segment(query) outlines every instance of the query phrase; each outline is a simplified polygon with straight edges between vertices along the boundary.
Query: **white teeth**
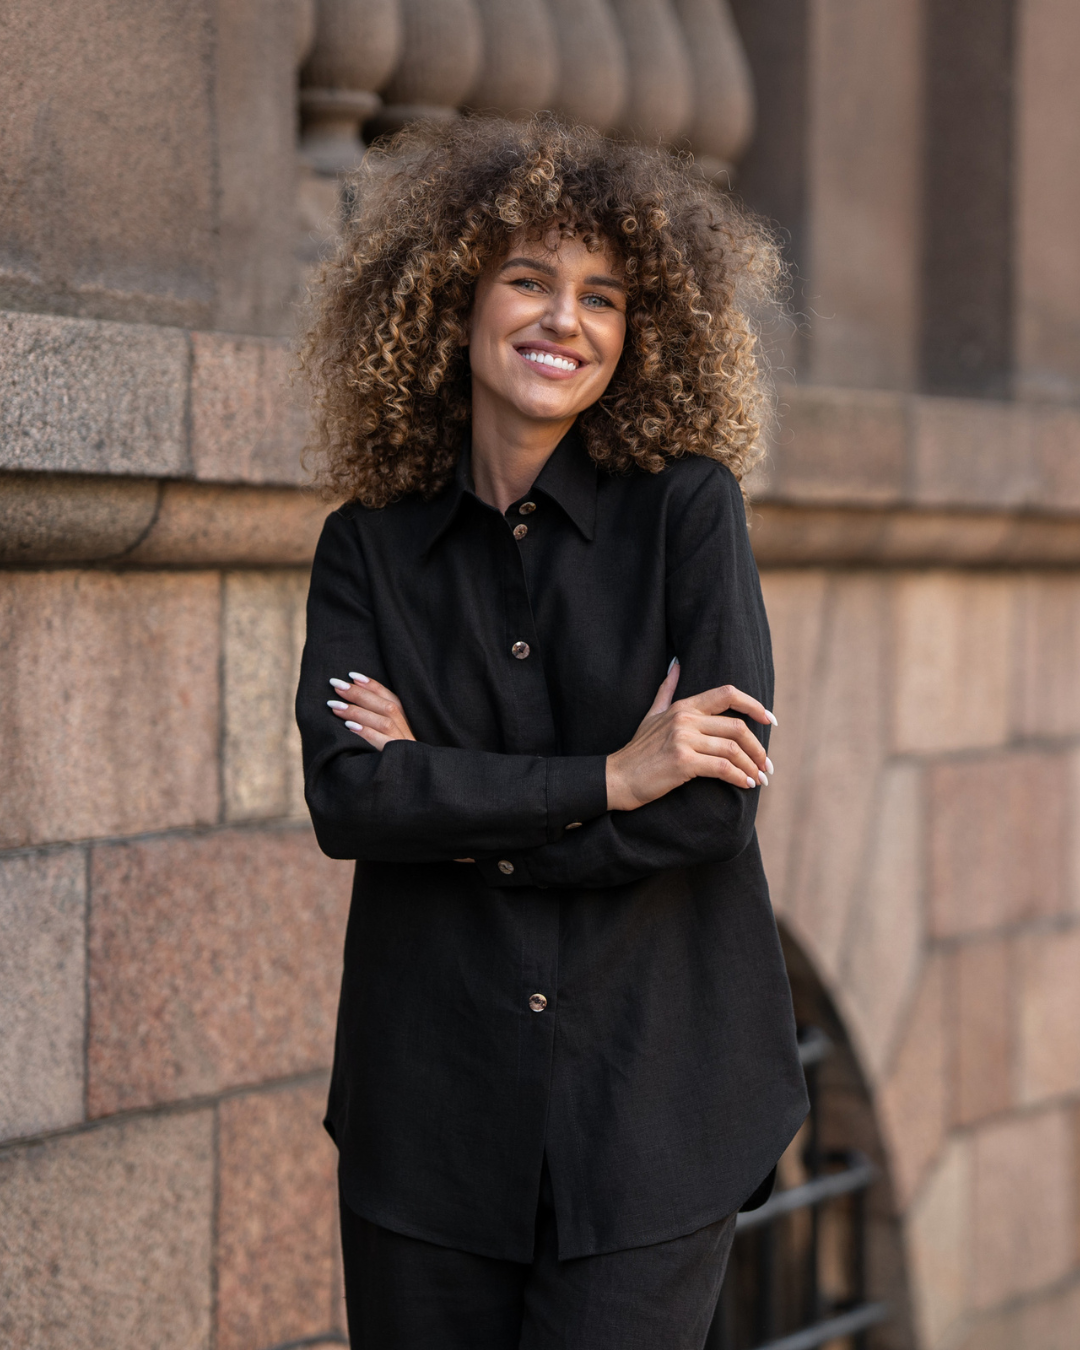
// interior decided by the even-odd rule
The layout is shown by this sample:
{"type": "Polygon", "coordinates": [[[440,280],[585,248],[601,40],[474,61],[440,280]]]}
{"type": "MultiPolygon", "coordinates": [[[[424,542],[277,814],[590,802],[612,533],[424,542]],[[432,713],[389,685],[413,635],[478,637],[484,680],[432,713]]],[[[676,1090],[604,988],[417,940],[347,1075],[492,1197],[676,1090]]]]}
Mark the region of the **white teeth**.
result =
{"type": "Polygon", "coordinates": [[[571,371],[578,369],[576,362],[547,353],[535,351],[526,351],[521,353],[526,360],[564,370],[571,371]]]}

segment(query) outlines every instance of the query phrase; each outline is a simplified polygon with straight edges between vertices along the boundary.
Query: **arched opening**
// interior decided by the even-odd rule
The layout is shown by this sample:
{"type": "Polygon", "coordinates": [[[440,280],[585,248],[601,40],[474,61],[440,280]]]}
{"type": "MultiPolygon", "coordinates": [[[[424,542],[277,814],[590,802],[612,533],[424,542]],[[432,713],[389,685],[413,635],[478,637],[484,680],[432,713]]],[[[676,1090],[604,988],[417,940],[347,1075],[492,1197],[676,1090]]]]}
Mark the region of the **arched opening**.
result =
{"type": "Polygon", "coordinates": [[[810,1116],[780,1162],[773,1198],[761,1209],[741,1216],[728,1274],[706,1350],[915,1350],[901,1233],[887,1162],[870,1095],[840,1015],[807,956],[787,932],[781,931],[812,1107],[810,1116]]]}

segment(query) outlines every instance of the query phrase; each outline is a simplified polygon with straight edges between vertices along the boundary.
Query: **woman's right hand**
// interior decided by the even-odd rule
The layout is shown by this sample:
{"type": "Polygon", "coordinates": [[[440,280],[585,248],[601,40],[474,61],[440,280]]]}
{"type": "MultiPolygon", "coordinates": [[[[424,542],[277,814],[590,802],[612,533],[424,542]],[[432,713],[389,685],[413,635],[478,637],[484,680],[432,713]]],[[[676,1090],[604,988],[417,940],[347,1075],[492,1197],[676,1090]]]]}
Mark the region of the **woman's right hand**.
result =
{"type": "Polygon", "coordinates": [[[742,712],[762,724],[776,724],[776,719],[759,701],[729,685],[709,690],[687,699],[671,702],[679,676],[679,664],[675,662],[659,689],[653,703],[629,744],[607,758],[608,810],[633,810],[662,796],[695,777],[715,777],[747,790],[767,783],[773,767],[760,742],[740,718],[723,716],[728,711],[742,712]]]}

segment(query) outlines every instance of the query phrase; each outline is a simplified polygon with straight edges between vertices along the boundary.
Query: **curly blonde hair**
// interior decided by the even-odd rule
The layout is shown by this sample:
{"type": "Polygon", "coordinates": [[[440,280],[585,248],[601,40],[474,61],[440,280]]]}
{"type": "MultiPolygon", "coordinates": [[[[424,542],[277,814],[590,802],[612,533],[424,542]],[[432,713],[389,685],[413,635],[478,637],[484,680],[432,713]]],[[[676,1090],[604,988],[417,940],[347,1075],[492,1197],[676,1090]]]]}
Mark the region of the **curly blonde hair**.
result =
{"type": "Polygon", "coordinates": [[[782,268],[775,242],[761,224],[695,174],[690,163],[661,150],[619,143],[546,114],[521,123],[486,117],[412,126],[370,152],[348,189],[353,205],[337,255],[324,265],[312,294],[315,310],[300,357],[314,400],[313,434],[306,451],[327,494],[378,508],[408,493],[436,494],[451,478],[471,409],[466,325],[479,275],[503,258],[514,236],[547,237],[554,227],[598,250],[607,245],[623,263],[627,288],[627,333],[622,357],[605,394],[577,422],[591,457],[608,470],[661,470],[668,458],[696,454],[719,460],[741,481],[756,459],[769,404],[750,313],[776,296],[782,268]]]}

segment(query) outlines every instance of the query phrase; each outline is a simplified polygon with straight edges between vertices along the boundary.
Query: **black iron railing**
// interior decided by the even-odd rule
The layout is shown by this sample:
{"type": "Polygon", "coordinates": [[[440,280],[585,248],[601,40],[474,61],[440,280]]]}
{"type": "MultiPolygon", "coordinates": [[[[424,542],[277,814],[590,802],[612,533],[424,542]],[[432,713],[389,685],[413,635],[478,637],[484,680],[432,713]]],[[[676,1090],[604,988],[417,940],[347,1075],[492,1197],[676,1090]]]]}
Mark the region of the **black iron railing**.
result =
{"type": "Polygon", "coordinates": [[[817,1028],[807,1028],[800,1036],[800,1053],[811,1105],[801,1163],[807,1180],[773,1194],[763,1207],[738,1216],[735,1246],[706,1350],[810,1350],[840,1338],[850,1338],[855,1350],[866,1350],[868,1329],[887,1319],[887,1305],[866,1300],[866,1193],[877,1174],[872,1162],[859,1150],[822,1150],[820,1139],[818,1067],[833,1049],[830,1040],[817,1028]],[[822,1281],[822,1216],[826,1205],[845,1206],[843,1296],[825,1291],[822,1281]],[[785,1222],[802,1215],[800,1233],[785,1232],[785,1222]]]}

